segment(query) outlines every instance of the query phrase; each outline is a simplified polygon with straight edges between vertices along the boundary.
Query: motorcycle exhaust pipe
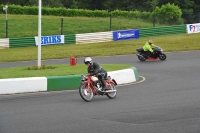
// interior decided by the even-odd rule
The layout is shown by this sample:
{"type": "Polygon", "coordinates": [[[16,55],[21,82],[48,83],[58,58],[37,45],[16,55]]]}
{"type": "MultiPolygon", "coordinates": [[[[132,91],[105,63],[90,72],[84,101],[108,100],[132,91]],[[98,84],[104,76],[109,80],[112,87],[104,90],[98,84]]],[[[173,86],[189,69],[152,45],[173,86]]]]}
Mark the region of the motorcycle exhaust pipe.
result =
{"type": "Polygon", "coordinates": [[[142,55],[138,54],[135,55],[142,57],[143,59],[144,57],[142,55]]]}
{"type": "Polygon", "coordinates": [[[112,93],[117,92],[117,90],[105,90],[107,91],[103,91],[101,92],[112,93]]]}

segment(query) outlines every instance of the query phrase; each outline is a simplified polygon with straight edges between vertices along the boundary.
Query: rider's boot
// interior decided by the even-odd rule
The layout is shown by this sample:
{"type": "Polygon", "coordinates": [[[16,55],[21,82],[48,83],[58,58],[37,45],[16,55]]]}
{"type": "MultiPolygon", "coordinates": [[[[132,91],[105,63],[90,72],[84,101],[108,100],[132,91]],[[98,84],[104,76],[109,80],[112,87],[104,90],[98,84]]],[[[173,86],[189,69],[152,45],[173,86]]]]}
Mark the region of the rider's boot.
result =
{"type": "Polygon", "coordinates": [[[105,80],[100,81],[102,82],[102,91],[105,91],[107,89],[105,80]]]}

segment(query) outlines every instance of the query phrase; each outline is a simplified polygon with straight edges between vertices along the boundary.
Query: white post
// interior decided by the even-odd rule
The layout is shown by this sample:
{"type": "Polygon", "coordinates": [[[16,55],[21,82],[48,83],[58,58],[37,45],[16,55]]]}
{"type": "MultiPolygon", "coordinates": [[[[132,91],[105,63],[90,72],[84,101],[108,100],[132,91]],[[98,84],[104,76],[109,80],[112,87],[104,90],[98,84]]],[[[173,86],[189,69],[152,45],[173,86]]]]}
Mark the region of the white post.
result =
{"type": "Polygon", "coordinates": [[[38,13],[38,67],[41,67],[41,0],[39,0],[39,4],[38,13]]]}
{"type": "Polygon", "coordinates": [[[6,4],[3,8],[4,11],[5,9],[6,15],[6,38],[8,38],[8,21],[7,14],[8,6],[6,4]]]}
{"type": "Polygon", "coordinates": [[[7,12],[8,6],[6,5],[4,9],[5,9],[6,13],[6,21],[7,19],[7,12]]]}

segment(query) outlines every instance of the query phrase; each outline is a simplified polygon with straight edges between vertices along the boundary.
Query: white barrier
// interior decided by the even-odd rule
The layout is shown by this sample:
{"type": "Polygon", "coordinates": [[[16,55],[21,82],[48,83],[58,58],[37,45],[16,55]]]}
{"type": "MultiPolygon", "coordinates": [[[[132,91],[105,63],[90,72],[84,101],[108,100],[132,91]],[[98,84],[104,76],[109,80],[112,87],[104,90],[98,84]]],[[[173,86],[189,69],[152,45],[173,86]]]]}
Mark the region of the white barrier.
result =
{"type": "MultiPolygon", "coordinates": [[[[0,79],[0,94],[9,94],[20,93],[31,92],[48,91],[48,79],[45,77],[31,77],[29,78],[16,78],[4,79],[0,79]]],[[[116,80],[117,84],[125,84],[137,81],[136,77],[138,77],[138,74],[136,69],[134,70],[130,68],[131,69],[126,69],[115,71],[108,72],[108,76],[111,76],[111,78],[116,80]]],[[[78,80],[77,82],[79,82],[78,80]]]]}
{"type": "Polygon", "coordinates": [[[136,80],[134,71],[131,69],[126,69],[117,71],[108,72],[108,76],[112,76],[110,77],[116,80],[117,84],[125,84],[133,82],[137,81],[136,80]]]}
{"type": "Polygon", "coordinates": [[[113,41],[113,32],[111,31],[107,32],[103,32],[89,33],[80,34],[76,34],[76,44],[84,44],[91,43],[106,42],[113,41]]]}
{"type": "Polygon", "coordinates": [[[9,48],[9,38],[2,38],[4,39],[0,39],[0,48],[9,48]]]}
{"type": "Polygon", "coordinates": [[[47,91],[47,78],[45,77],[32,77],[30,78],[22,78],[0,79],[0,94],[4,94],[17,93],[32,92],[43,91],[47,91]]]}

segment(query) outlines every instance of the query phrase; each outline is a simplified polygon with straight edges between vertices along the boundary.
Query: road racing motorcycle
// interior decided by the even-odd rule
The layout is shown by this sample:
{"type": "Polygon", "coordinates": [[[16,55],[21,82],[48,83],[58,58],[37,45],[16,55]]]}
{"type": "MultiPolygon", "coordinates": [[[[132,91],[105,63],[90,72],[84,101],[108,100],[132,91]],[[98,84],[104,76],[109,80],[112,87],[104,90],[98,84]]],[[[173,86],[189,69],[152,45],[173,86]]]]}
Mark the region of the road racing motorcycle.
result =
{"type": "Polygon", "coordinates": [[[106,87],[107,89],[103,91],[102,90],[102,84],[100,80],[95,76],[83,75],[81,75],[82,79],[81,79],[82,81],[79,88],[79,93],[81,97],[84,101],[89,102],[92,100],[95,95],[102,95],[100,96],[106,95],[108,98],[113,99],[116,97],[117,93],[116,86],[117,86],[117,82],[109,76],[105,79],[106,83],[106,87]]]}
{"type": "Polygon", "coordinates": [[[161,47],[157,46],[154,48],[152,48],[154,52],[153,53],[153,54],[148,57],[145,53],[143,49],[144,48],[140,48],[136,49],[137,53],[135,54],[137,55],[139,60],[141,61],[150,60],[158,60],[158,59],[162,60],[162,61],[166,59],[166,55],[163,53],[163,49],[161,47]]]}

